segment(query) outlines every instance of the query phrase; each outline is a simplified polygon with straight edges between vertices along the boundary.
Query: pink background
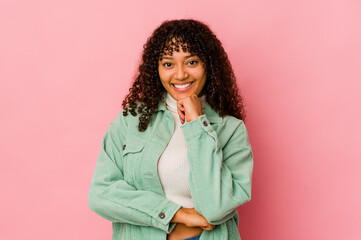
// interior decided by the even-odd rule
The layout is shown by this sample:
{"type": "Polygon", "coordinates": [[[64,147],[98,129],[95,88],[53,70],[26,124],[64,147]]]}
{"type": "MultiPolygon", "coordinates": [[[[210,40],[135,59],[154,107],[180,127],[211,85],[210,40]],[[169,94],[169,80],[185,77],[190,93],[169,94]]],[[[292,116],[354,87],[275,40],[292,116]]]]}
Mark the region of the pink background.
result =
{"type": "Polygon", "coordinates": [[[253,200],[240,207],[240,231],[243,240],[276,240],[333,239],[354,240],[361,239],[361,126],[361,2],[357,0],[325,0],[187,1],[145,1],[56,0],[50,1],[2,0],[0,4],[0,103],[1,107],[0,239],[88,239],[111,239],[111,223],[92,212],[88,207],[87,194],[103,134],[120,109],[121,102],[129,87],[139,59],[143,45],[153,29],[166,19],[193,17],[208,23],[223,43],[233,65],[248,111],[247,125],[254,152],[253,200]]]}

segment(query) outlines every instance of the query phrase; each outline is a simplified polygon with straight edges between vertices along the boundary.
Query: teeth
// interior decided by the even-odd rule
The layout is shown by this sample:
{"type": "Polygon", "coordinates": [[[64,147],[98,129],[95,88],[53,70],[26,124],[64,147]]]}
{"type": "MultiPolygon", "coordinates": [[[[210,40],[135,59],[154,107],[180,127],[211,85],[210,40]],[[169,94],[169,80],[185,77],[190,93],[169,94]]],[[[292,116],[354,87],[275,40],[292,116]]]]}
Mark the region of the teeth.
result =
{"type": "Polygon", "coordinates": [[[175,88],[179,88],[182,89],[187,87],[191,85],[193,83],[187,83],[189,84],[179,85],[173,84],[175,88]]]}

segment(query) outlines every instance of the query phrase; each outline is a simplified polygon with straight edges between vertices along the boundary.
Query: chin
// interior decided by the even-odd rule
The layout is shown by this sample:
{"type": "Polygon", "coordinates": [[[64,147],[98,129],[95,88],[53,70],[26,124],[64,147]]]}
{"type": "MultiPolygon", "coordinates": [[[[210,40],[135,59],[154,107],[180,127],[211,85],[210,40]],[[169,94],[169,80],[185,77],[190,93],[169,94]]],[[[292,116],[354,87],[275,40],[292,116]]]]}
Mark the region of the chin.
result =
{"type": "Polygon", "coordinates": [[[179,100],[190,96],[194,94],[192,93],[174,93],[173,96],[174,99],[178,101],[179,100]]]}

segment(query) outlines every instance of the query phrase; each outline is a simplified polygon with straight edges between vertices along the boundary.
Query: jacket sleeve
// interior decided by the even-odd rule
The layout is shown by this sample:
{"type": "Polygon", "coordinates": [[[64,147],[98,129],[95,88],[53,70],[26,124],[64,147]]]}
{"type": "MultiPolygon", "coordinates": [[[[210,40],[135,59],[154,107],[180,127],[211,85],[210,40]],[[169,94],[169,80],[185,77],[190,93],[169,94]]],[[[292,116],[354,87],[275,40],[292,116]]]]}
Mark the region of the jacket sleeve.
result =
{"type": "Polygon", "coordinates": [[[251,199],[251,182],[253,167],[253,157],[250,145],[248,139],[247,131],[243,121],[231,119],[223,125],[219,131],[227,131],[231,133],[218,136],[216,132],[205,115],[203,115],[191,122],[184,124],[182,128],[188,147],[188,156],[190,163],[190,176],[189,180],[192,197],[196,211],[205,217],[209,223],[216,225],[223,223],[234,216],[237,207],[251,199]],[[223,147],[221,144],[219,137],[222,137],[223,147]]]}
{"type": "Polygon", "coordinates": [[[138,190],[133,186],[127,183],[124,179],[122,159],[122,148],[125,138],[126,125],[123,116],[119,116],[113,121],[103,137],[101,145],[101,150],[99,154],[89,190],[88,201],[90,208],[99,215],[113,222],[118,222],[127,223],[135,225],[148,226],[158,228],[168,233],[172,231],[176,223],[169,223],[180,207],[163,196],[150,191],[138,190]]]}

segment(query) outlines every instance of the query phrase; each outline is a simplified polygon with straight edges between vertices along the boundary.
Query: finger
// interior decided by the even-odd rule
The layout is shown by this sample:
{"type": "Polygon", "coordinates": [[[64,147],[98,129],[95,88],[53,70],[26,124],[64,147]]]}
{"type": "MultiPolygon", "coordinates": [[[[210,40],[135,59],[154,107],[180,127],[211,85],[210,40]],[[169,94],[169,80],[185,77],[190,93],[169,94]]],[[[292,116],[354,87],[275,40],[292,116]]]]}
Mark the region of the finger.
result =
{"type": "Polygon", "coordinates": [[[177,106],[177,111],[180,118],[182,124],[184,124],[185,120],[185,110],[183,105],[181,101],[178,101],[177,106]]]}
{"type": "Polygon", "coordinates": [[[204,228],[202,229],[209,231],[214,229],[216,227],[214,225],[210,225],[204,228]]]}
{"type": "Polygon", "coordinates": [[[183,102],[178,102],[177,104],[177,108],[181,110],[181,111],[185,111],[185,108],[183,102]]]}
{"type": "Polygon", "coordinates": [[[208,231],[212,230],[212,228],[207,226],[203,227],[202,228],[202,229],[208,231]]]}
{"type": "Polygon", "coordinates": [[[180,109],[177,109],[178,114],[181,118],[182,117],[183,120],[185,116],[185,112],[180,109]]]}
{"type": "Polygon", "coordinates": [[[177,109],[178,114],[182,123],[184,122],[185,116],[184,112],[179,109],[177,109]]]}

